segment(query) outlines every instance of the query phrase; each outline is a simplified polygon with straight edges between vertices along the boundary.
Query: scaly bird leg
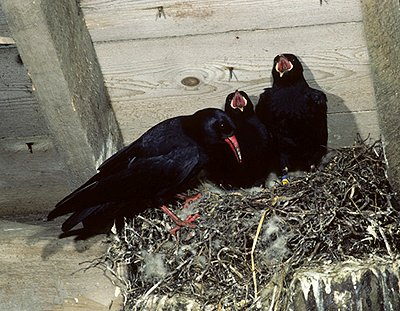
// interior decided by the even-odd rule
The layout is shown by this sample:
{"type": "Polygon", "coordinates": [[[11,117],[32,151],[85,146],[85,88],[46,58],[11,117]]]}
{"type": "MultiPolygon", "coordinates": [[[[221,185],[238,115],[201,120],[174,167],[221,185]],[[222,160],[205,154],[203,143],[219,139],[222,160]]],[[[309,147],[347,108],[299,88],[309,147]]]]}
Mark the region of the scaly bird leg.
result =
{"type": "Polygon", "coordinates": [[[190,204],[196,201],[201,198],[202,194],[200,193],[197,194],[192,196],[186,196],[181,194],[177,194],[176,196],[179,200],[180,199],[184,200],[184,203],[183,208],[188,208],[190,204]]]}
{"type": "MultiPolygon", "coordinates": [[[[188,197],[181,194],[177,194],[176,196],[179,200],[180,199],[184,200],[184,204],[182,209],[189,208],[190,204],[196,201],[201,198],[202,194],[198,192],[198,194],[191,196],[188,197]]],[[[186,221],[183,221],[186,227],[191,227],[196,225],[192,224],[197,218],[201,217],[200,216],[199,212],[193,215],[188,215],[185,220],[186,221]]],[[[175,235],[178,230],[183,226],[177,223],[177,226],[170,230],[171,235],[175,235]]]]}
{"type": "MultiPolygon", "coordinates": [[[[185,220],[185,224],[189,224],[195,226],[195,225],[190,223],[194,222],[198,217],[199,219],[200,215],[201,214],[197,213],[193,215],[188,215],[185,220]]],[[[178,225],[177,226],[170,230],[170,232],[172,235],[176,235],[176,232],[183,226],[178,225]]]]}
{"type": "Polygon", "coordinates": [[[167,206],[163,205],[160,208],[176,223],[178,227],[184,227],[195,228],[196,226],[190,222],[193,222],[193,220],[191,221],[183,221],[170,210],[167,206]]]}

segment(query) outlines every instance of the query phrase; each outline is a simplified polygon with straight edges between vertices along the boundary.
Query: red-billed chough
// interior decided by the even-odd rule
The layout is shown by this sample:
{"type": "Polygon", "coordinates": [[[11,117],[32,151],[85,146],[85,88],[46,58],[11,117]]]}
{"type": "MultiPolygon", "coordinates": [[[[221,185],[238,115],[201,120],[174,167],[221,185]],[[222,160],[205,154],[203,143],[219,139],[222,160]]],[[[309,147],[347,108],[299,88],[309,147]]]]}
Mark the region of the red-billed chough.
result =
{"type": "Polygon", "coordinates": [[[282,54],[275,57],[272,70],[273,83],[272,88],[266,88],[260,96],[256,109],[257,115],[274,137],[279,153],[280,167],[284,175],[288,172],[286,171],[303,170],[307,171],[318,165],[321,159],[326,154],[327,138],[327,97],[323,92],[309,87],[303,75],[303,66],[297,57],[292,54],[282,54]]]}
{"type": "Polygon", "coordinates": [[[258,118],[255,113],[253,104],[248,95],[243,91],[236,91],[231,93],[226,97],[225,106],[225,112],[233,121],[236,127],[236,136],[240,146],[242,155],[242,164],[226,156],[229,152],[228,148],[225,148],[225,153],[220,155],[221,159],[218,162],[218,167],[214,167],[210,174],[210,179],[226,188],[244,188],[264,184],[269,173],[276,169],[277,165],[277,156],[273,146],[272,137],[265,127],[258,118]]]}
{"type": "MultiPolygon", "coordinates": [[[[192,181],[206,166],[214,161],[214,155],[219,154],[225,145],[229,145],[231,152],[226,156],[240,162],[241,158],[240,150],[234,134],[235,126],[230,118],[220,109],[209,108],[198,111],[192,115],[175,117],[161,122],[150,129],[135,141],[110,157],[98,169],[98,173],[81,186],[58,203],[53,211],[48,214],[48,221],[65,214],[73,213],[62,225],[63,236],[76,235],[82,238],[104,231],[104,228],[109,228],[115,219],[121,219],[125,217],[132,217],[150,207],[162,207],[169,215],[165,204],[174,198],[176,194],[187,189],[192,181]],[[82,221],[83,229],[70,231],[82,221]]],[[[175,220],[181,225],[185,225],[183,221],[175,220]]],[[[187,222],[186,226],[194,226],[187,222]]]]}

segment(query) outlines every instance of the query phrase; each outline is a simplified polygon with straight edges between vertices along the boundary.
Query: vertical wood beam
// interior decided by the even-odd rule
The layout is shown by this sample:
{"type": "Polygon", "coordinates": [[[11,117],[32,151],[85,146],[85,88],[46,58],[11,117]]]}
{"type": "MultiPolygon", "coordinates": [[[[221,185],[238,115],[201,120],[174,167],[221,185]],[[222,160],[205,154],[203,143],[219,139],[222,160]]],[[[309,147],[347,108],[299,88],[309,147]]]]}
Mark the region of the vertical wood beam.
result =
{"type": "Polygon", "coordinates": [[[61,1],[47,0],[2,0],[1,4],[22,59],[32,80],[43,115],[53,136],[59,154],[64,160],[70,172],[71,186],[76,186],[84,181],[94,173],[96,167],[106,158],[122,146],[122,137],[112,108],[92,42],[84,21],[83,15],[76,0],[65,0],[61,1]]]}
{"type": "Polygon", "coordinates": [[[385,153],[389,167],[388,172],[391,183],[395,190],[400,194],[400,78],[400,13],[399,0],[361,0],[364,18],[364,24],[374,81],[374,85],[378,109],[378,117],[385,145],[385,153]]]}

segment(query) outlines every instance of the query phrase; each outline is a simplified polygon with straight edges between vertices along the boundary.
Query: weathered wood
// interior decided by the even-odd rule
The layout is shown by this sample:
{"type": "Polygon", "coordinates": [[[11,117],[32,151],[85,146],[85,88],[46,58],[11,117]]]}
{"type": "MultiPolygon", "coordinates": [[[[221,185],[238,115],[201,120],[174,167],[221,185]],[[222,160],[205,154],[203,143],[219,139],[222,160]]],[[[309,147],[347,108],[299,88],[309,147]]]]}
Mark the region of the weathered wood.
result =
{"type": "Polygon", "coordinates": [[[0,114],[1,118],[0,127],[0,137],[15,137],[17,138],[26,136],[30,137],[38,135],[41,136],[50,134],[39,110],[39,105],[33,93],[31,81],[28,76],[25,67],[19,62],[17,49],[14,45],[0,48],[0,67],[2,71],[0,87],[0,114]]]}
{"type": "Polygon", "coordinates": [[[305,74],[311,85],[321,89],[328,93],[329,114],[342,113],[350,114],[342,120],[353,120],[359,118],[351,116],[351,112],[368,112],[372,118],[368,123],[368,130],[365,124],[333,124],[330,141],[335,141],[335,146],[351,144],[355,140],[358,126],[363,134],[373,133],[376,138],[379,131],[374,113],[376,109],[371,79],[367,49],[365,45],[362,23],[350,23],[298,28],[216,34],[210,35],[152,39],[118,42],[96,43],[95,45],[118,120],[126,142],[133,140],[155,123],[175,115],[192,113],[196,110],[210,106],[222,108],[227,94],[238,88],[243,89],[253,96],[258,96],[266,86],[270,86],[270,73],[273,57],[284,51],[290,51],[301,56],[306,68],[305,74]],[[200,83],[195,86],[184,86],[181,81],[187,77],[196,77],[200,83]],[[332,137],[349,137],[341,141],[332,137]],[[231,78],[229,67],[234,68],[231,78]]]}
{"type": "Polygon", "coordinates": [[[11,37],[11,35],[4,13],[1,8],[1,2],[0,5],[0,37],[11,37]]]}
{"type": "Polygon", "coordinates": [[[48,211],[52,209],[55,203],[68,193],[68,179],[63,161],[59,159],[45,122],[40,112],[40,108],[33,93],[32,84],[23,65],[18,58],[18,52],[15,46],[7,46],[0,49],[0,66],[1,70],[0,89],[0,191],[0,215],[37,213],[39,211],[48,211]],[[27,143],[32,144],[30,153],[27,143]]]}
{"type": "Polygon", "coordinates": [[[60,161],[50,136],[10,137],[0,139],[0,189],[1,193],[0,198],[0,215],[9,215],[26,214],[50,211],[59,200],[69,192],[68,181],[68,175],[62,161],[60,161]],[[27,143],[33,143],[31,153],[28,147],[27,143]]]}
{"type": "Polygon", "coordinates": [[[328,146],[332,148],[337,148],[345,146],[350,146],[354,144],[359,134],[362,139],[368,139],[369,144],[380,138],[380,130],[378,126],[378,121],[375,109],[370,111],[336,113],[328,114],[328,146]]]}
{"type": "Polygon", "coordinates": [[[81,4],[89,30],[94,41],[113,41],[146,38],[157,38],[229,32],[234,36],[236,30],[247,31],[277,28],[290,28],[294,27],[337,23],[358,22],[362,20],[360,5],[358,1],[335,0],[323,5],[317,0],[294,0],[286,2],[279,0],[264,1],[260,0],[245,1],[241,0],[213,0],[203,1],[195,0],[179,1],[175,0],[157,1],[151,0],[141,1],[119,0],[82,0],[81,4]],[[162,12],[157,8],[162,7],[162,12]]]}
{"type": "Polygon", "coordinates": [[[398,1],[392,0],[379,1],[369,0],[362,0],[364,16],[366,35],[371,62],[380,123],[385,143],[385,152],[389,167],[388,172],[391,183],[400,194],[400,137],[399,132],[400,108],[399,104],[400,100],[400,82],[399,78],[400,68],[400,53],[399,49],[400,39],[400,6],[398,1]]]}
{"type": "MultiPolygon", "coordinates": [[[[106,246],[100,237],[87,241],[74,242],[72,238],[59,240],[57,236],[59,232],[60,221],[52,222],[46,222],[23,218],[17,221],[14,216],[13,220],[0,220],[0,310],[20,311],[27,310],[37,311],[42,310],[90,310],[107,311],[114,298],[115,287],[101,269],[95,268],[84,270],[89,265],[88,261],[93,260],[102,255],[105,251],[106,246]]],[[[121,308],[113,308],[113,310],[121,310],[121,308]]],[[[114,307],[118,306],[115,301],[114,307]]]]}
{"type": "Polygon", "coordinates": [[[108,96],[89,35],[76,2],[72,0],[60,2],[49,0],[28,1],[20,0],[2,0],[2,7],[24,63],[32,79],[41,108],[47,123],[54,137],[59,154],[64,159],[71,173],[71,180],[73,185],[78,185],[95,172],[95,167],[104,159],[121,146],[120,134],[116,120],[110,105],[108,96]]]}

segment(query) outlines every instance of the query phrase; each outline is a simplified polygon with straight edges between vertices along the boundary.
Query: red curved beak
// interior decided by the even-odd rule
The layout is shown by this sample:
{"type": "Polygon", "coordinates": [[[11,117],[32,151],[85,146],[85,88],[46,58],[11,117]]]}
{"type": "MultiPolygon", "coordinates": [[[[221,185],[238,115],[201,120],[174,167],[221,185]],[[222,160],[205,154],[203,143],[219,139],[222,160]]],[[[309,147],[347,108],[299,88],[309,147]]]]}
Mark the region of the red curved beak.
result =
{"type": "Polygon", "coordinates": [[[225,139],[225,141],[230,147],[235,155],[236,159],[237,159],[238,163],[242,163],[242,158],[240,150],[239,145],[235,136],[236,135],[233,135],[225,139]]]}

